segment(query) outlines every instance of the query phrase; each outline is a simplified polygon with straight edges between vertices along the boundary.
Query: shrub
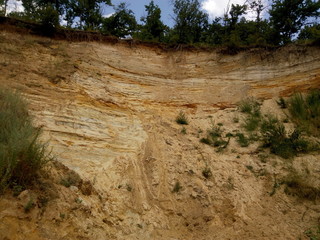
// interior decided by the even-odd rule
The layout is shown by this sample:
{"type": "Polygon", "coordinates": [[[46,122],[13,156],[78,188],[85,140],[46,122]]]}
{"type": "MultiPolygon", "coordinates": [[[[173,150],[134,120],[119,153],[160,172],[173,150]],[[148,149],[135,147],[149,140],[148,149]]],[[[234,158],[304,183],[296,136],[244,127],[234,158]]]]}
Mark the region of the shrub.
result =
{"type": "Polygon", "coordinates": [[[260,123],[260,117],[257,117],[253,115],[249,115],[247,119],[245,121],[243,126],[247,131],[251,132],[257,129],[260,123]]]}
{"type": "Polygon", "coordinates": [[[211,146],[218,147],[218,151],[221,151],[228,146],[230,139],[230,137],[226,140],[222,138],[222,131],[219,125],[214,125],[216,124],[212,123],[211,129],[207,130],[207,137],[205,138],[201,138],[199,142],[204,143],[211,146]]]}
{"type": "Polygon", "coordinates": [[[23,187],[32,183],[37,177],[39,171],[50,159],[46,153],[46,148],[44,144],[39,141],[40,128],[34,127],[32,123],[32,119],[29,114],[25,103],[19,94],[6,90],[0,90],[0,192],[10,185],[14,184],[23,187]]]}
{"type": "Polygon", "coordinates": [[[181,111],[180,112],[176,119],[176,123],[183,125],[188,125],[188,120],[184,113],[181,111]]]}
{"type": "Polygon", "coordinates": [[[261,133],[264,147],[270,147],[270,151],[275,154],[283,158],[290,158],[294,156],[300,152],[307,152],[311,150],[311,146],[309,142],[301,137],[301,132],[298,130],[294,130],[288,137],[284,125],[276,118],[272,116],[268,116],[267,118],[262,121],[261,128],[261,133]]]}
{"type": "Polygon", "coordinates": [[[303,130],[313,135],[318,136],[320,135],[320,89],[314,90],[309,93],[306,97],[299,93],[294,95],[290,98],[289,105],[289,111],[292,117],[294,123],[295,123],[303,130]]]}
{"type": "Polygon", "coordinates": [[[250,132],[255,131],[258,127],[261,121],[261,118],[260,105],[255,99],[251,98],[243,100],[242,100],[239,105],[239,107],[240,111],[247,114],[247,117],[244,122],[243,126],[246,130],[250,132]]]}
{"type": "Polygon", "coordinates": [[[249,140],[248,138],[243,135],[245,134],[239,133],[236,134],[237,140],[237,141],[241,147],[245,147],[249,146],[249,140]]]}

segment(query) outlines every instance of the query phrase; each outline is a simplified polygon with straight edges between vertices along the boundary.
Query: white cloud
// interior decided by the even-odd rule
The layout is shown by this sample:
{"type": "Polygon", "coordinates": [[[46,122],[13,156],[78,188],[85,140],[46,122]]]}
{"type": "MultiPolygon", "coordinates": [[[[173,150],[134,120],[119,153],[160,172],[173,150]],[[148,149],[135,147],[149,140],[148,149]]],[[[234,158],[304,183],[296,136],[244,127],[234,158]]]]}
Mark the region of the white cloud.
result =
{"type": "Polygon", "coordinates": [[[7,13],[14,12],[20,12],[24,11],[24,9],[22,5],[22,2],[21,1],[13,0],[9,0],[7,6],[7,13]]]}
{"type": "MultiPolygon", "coordinates": [[[[210,18],[213,19],[216,17],[222,17],[224,14],[228,9],[228,4],[229,2],[229,7],[231,7],[231,4],[239,4],[241,5],[245,3],[245,0],[204,0],[202,3],[202,9],[206,12],[207,12],[210,18]]],[[[255,17],[255,14],[252,12],[248,12],[247,16],[245,17],[250,19],[255,17]]],[[[267,3],[267,0],[263,0],[262,2],[267,3]]]]}
{"type": "Polygon", "coordinates": [[[115,12],[111,12],[113,13],[105,14],[103,16],[104,18],[108,18],[115,14],[115,12]]]}

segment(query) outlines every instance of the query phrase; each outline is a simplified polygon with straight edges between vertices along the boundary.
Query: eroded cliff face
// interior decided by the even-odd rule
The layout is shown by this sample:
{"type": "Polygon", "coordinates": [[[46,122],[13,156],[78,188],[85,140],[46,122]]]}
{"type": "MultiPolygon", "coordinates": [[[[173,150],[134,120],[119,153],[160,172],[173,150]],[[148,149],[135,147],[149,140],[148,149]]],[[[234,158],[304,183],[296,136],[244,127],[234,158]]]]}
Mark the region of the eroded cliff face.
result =
{"type": "MultiPolygon", "coordinates": [[[[279,191],[270,197],[276,178],[286,167],[286,163],[273,155],[267,162],[258,160],[257,143],[241,149],[233,138],[227,149],[221,153],[199,141],[213,122],[220,123],[225,132],[234,132],[241,127],[241,123],[235,123],[233,119],[243,117],[236,110],[236,102],[249,96],[265,99],[262,107],[265,112],[274,112],[285,118],[272,98],[311,88],[320,87],[320,48],[291,46],[272,51],[252,49],[230,57],[217,52],[191,51],[167,51],[128,43],[110,44],[87,42],[73,43],[23,35],[1,32],[0,37],[0,85],[20,90],[29,102],[31,111],[36,121],[44,130],[44,139],[50,141],[50,147],[59,162],[78,173],[84,181],[90,181],[95,191],[88,197],[76,189],[70,190],[62,186],[56,186],[59,197],[53,201],[49,201],[45,210],[34,210],[33,214],[19,214],[21,207],[11,206],[7,200],[0,201],[0,237],[6,239],[226,239],[303,239],[305,230],[317,223],[320,208],[314,202],[300,201],[279,191]],[[179,111],[185,111],[190,123],[186,128],[187,134],[181,134],[181,127],[174,122],[179,111]],[[201,172],[208,167],[212,170],[212,176],[206,179],[201,172]],[[177,181],[183,187],[177,192],[172,192],[177,181]],[[84,201],[75,207],[74,198],[80,198],[84,201]],[[254,172],[247,170],[249,165],[253,167],[254,172]],[[264,171],[269,174],[258,174],[264,171]]],[[[319,155],[300,156],[295,162],[315,173],[320,170],[319,155]]],[[[59,174],[55,173],[54,184],[59,185],[59,174]]]]}

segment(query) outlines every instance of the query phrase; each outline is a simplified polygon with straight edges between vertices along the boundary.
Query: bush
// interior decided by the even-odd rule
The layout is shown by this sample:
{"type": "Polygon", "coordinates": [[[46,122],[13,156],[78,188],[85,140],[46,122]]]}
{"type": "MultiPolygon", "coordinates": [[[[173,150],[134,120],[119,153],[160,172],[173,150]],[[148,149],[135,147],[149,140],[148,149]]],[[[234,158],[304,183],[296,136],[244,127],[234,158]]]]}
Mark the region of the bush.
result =
{"type": "Polygon", "coordinates": [[[292,117],[294,122],[303,130],[313,135],[318,136],[320,135],[320,89],[314,90],[309,93],[305,98],[299,93],[292,96],[289,102],[289,111],[292,117]]]}
{"type": "Polygon", "coordinates": [[[300,152],[307,152],[312,150],[310,143],[306,140],[301,138],[301,132],[298,130],[294,130],[288,137],[284,125],[276,118],[272,116],[269,116],[261,122],[261,134],[263,141],[264,147],[270,147],[270,151],[275,154],[283,158],[290,158],[294,156],[300,152]]]}
{"type": "Polygon", "coordinates": [[[200,142],[214,147],[218,147],[218,151],[221,151],[228,146],[230,139],[230,135],[227,140],[222,138],[222,131],[219,125],[214,125],[216,124],[212,123],[211,129],[207,130],[207,136],[206,138],[202,138],[201,137],[200,142]]]}
{"type": "Polygon", "coordinates": [[[255,131],[258,127],[260,123],[260,117],[257,117],[253,115],[249,115],[245,120],[243,127],[249,132],[255,131]]]}
{"type": "Polygon", "coordinates": [[[6,90],[0,90],[0,193],[9,186],[19,185],[23,187],[32,183],[37,177],[39,171],[50,159],[46,153],[46,148],[44,144],[39,141],[40,129],[33,126],[31,117],[29,114],[25,103],[19,94],[6,90]]]}

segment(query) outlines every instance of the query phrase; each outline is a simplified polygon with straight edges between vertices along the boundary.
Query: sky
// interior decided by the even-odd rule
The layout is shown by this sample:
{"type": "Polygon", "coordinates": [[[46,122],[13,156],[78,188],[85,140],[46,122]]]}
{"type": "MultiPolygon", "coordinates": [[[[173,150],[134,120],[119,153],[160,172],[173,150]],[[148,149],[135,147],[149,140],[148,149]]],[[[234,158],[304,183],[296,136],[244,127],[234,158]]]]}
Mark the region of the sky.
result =
{"type": "MultiPolygon", "coordinates": [[[[228,6],[228,2],[235,4],[243,4],[246,0],[199,0],[201,4],[202,8],[204,12],[208,13],[210,19],[214,19],[216,17],[222,17],[228,6]]],[[[128,8],[132,10],[135,14],[137,20],[139,21],[142,16],[145,16],[145,5],[149,4],[151,0],[112,0],[113,5],[117,5],[121,2],[127,2],[128,8]]],[[[162,21],[171,28],[174,24],[172,17],[173,13],[172,12],[172,0],[154,0],[155,4],[159,6],[162,12],[162,21]]],[[[8,9],[13,10],[21,10],[21,2],[14,0],[9,0],[8,9]]],[[[107,16],[113,13],[114,9],[110,6],[103,9],[103,16],[107,16]]],[[[265,2],[268,0],[264,0],[265,2]]],[[[250,13],[249,16],[250,18],[250,13]]]]}

